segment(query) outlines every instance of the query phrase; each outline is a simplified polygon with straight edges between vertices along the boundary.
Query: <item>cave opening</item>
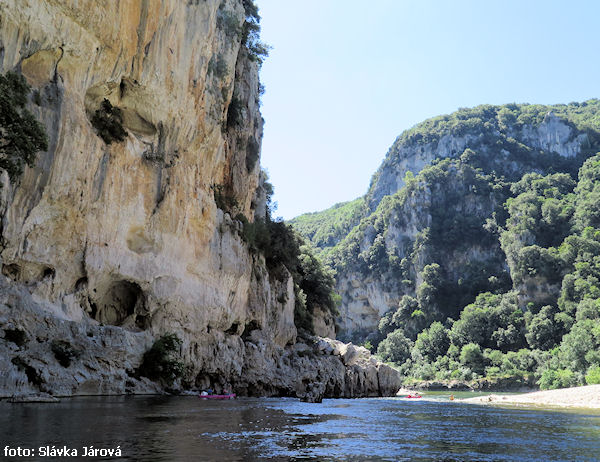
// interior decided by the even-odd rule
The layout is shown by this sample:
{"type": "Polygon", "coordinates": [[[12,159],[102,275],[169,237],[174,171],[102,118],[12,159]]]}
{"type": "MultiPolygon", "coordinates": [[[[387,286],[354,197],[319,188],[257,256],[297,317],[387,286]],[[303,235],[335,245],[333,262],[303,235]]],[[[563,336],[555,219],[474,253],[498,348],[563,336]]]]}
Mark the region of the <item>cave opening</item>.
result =
{"type": "Polygon", "coordinates": [[[247,341],[250,337],[251,333],[255,330],[259,330],[262,328],[261,327],[257,320],[252,320],[246,324],[242,333],[241,336],[244,341],[247,341]]]}
{"type": "Polygon", "coordinates": [[[93,316],[97,321],[110,325],[131,327],[136,326],[141,329],[145,329],[149,327],[149,322],[145,296],[141,288],[138,284],[125,280],[121,280],[113,283],[98,302],[94,311],[93,309],[93,316]]]}

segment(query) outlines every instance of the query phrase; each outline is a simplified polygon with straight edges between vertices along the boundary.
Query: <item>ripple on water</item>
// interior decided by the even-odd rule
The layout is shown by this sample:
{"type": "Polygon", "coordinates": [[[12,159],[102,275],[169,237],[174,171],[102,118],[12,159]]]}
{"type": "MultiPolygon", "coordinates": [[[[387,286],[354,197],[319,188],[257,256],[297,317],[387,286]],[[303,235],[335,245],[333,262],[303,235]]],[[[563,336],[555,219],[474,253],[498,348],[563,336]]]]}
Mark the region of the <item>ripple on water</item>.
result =
{"type": "Polygon", "coordinates": [[[36,447],[47,444],[75,446],[115,447],[118,443],[128,460],[159,461],[194,460],[202,461],[273,460],[363,461],[412,460],[548,461],[597,460],[600,453],[600,414],[486,407],[435,399],[411,400],[397,399],[324,400],[322,404],[305,403],[292,399],[245,399],[223,402],[212,402],[190,397],[91,397],[64,400],[60,403],[16,405],[0,402],[0,440],[11,446],[36,447]]]}

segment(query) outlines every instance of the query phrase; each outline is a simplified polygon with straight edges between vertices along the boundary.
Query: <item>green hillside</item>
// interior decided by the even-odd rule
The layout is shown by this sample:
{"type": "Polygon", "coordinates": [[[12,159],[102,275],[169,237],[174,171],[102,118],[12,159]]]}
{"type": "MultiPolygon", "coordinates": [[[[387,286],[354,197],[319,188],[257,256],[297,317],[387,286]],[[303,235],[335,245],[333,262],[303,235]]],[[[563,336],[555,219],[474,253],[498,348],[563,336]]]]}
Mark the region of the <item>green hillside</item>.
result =
{"type": "Polygon", "coordinates": [[[289,224],[312,243],[318,253],[325,251],[336,245],[342,239],[347,235],[352,228],[358,224],[365,213],[364,204],[364,198],[361,197],[352,201],[336,204],[330,208],[323,211],[304,214],[297,217],[289,221],[289,224]]]}
{"type": "Polygon", "coordinates": [[[600,100],[550,106],[532,105],[480,106],[426,121],[403,133],[395,142],[377,173],[365,198],[338,205],[326,211],[301,216],[293,221],[294,227],[320,249],[325,260],[337,273],[337,287],[342,297],[341,338],[364,341],[384,359],[397,364],[412,380],[463,381],[479,383],[537,384],[544,388],[600,382],[600,155],[600,100]],[[434,146],[446,136],[467,139],[463,151],[442,153],[416,174],[405,171],[401,189],[392,191],[399,164],[409,156],[423,156],[421,146],[434,146]],[[388,303],[375,326],[364,327],[375,309],[383,310],[380,299],[371,300],[374,290],[388,303]],[[359,312],[361,304],[366,305],[364,316],[359,312]],[[375,196],[387,187],[390,193],[375,196]]]}

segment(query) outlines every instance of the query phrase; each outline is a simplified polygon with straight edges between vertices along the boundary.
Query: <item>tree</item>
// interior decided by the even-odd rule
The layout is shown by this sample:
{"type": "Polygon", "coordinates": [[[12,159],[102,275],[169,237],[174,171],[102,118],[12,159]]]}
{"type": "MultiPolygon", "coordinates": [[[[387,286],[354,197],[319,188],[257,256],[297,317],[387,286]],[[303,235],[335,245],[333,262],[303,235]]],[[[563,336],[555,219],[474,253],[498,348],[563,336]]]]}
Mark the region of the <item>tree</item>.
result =
{"type": "Polygon", "coordinates": [[[419,334],[415,343],[415,348],[419,351],[422,356],[428,358],[430,361],[434,361],[438,356],[444,356],[448,350],[450,343],[448,332],[440,322],[435,322],[427,329],[426,329],[419,334]]]}
{"type": "Polygon", "coordinates": [[[575,224],[580,230],[588,226],[600,227],[600,156],[596,155],[585,162],[581,168],[579,174],[579,181],[576,190],[577,195],[576,208],[574,216],[575,224]]]}
{"type": "Polygon", "coordinates": [[[588,373],[585,377],[586,383],[589,385],[596,384],[600,384],[600,366],[593,366],[588,369],[588,373]]]}
{"type": "Polygon", "coordinates": [[[11,181],[15,181],[23,171],[24,165],[33,166],[37,152],[48,149],[47,138],[44,128],[25,107],[30,88],[23,76],[9,71],[6,75],[0,75],[0,167],[8,172],[11,181]]]}
{"type": "Polygon", "coordinates": [[[424,266],[421,276],[423,281],[417,289],[417,299],[421,310],[429,314],[436,310],[437,306],[439,290],[443,281],[440,265],[435,263],[424,266]]]}
{"type": "Polygon", "coordinates": [[[185,370],[185,365],[180,359],[180,349],[182,342],[176,334],[170,333],[166,333],[154,342],[153,346],[143,354],[143,360],[137,371],[138,375],[150,378],[151,380],[160,381],[169,386],[177,379],[182,376],[185,370]]]}
{"type": "Polygon", "coordinates": [[[600,348],[600,322],[596,320],[585,319],[576,323],[572,328],[570,332],[564,336],[560,346],[560,353],[566,364],[572,370],[578,372],[585,372],[591,363],[595,361],[597,355],[593,354],[600,348]]]}
{"type": "Polygon", "coordinates": [[[531,348],[535,348],[543,350],[548,350],[555,346],[561,340],[563,332],[561,325],[555,322],[555,316],[556,310],[551,306],[544,306],[537,314],[533,316],[527,329],[526,337],[527,341],[531,348]]]}
{"type": "Polygon", "coordinates": [[[411,341],[405,336],[401,330],[396,330],[388,335],[379,345],[377,353],[384,361],[390,361],[399,364],[404,363],[410,356],[410,352],[413,345],[411,341]]]}
{"type": "Polygon", "coordinates": [[[482,374],[484,371],[485,359],[480,346],[474,343],[470,343],[462,347],[459,360],[461,364],[466,366],[478,374],[482,374]]]}

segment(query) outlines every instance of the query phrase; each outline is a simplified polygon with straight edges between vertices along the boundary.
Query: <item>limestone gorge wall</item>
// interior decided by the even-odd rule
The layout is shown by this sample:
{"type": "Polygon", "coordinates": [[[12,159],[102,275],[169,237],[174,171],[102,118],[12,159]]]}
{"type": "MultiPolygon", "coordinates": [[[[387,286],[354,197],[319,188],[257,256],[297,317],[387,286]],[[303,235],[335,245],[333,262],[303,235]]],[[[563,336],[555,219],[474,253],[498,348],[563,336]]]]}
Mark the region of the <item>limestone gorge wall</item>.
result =
{"type": "MultiPolygon", "coordinates": [[[[453,115],[432,119],[401,135],[390,148],[381,166],[375,174],[365,198],[364,218],[341,242],[331,249],[326,249],[326,257],[336,270],[337,291],[342,297],[339,319],[341,338],[359,340],[376,331],[380,320],[385,313],[397,310],[403,296],[417,297],[417,291],[423,282],[422,271],[427,264],[438,263],[449,293],[462,291],[461,284],[469,280],[482,280],[477,290],[509,289],[511,281],[507,263],[496,236],[484,230],[484,223],[496,213],[503,215],[502,203],[508,198],[508,188],[486,189],[485,181],[475,180],[477,168],[481,175],[494,174],[498,185],[504,180],[517,181],[525,172],[575,171],[583,160],[592,150],[594,141],[586,131],[578,127],[564,116],[553,113],[551,107],[535,108],[538,120],[523,122],[503,117],[506,110],[495,106],[482,106],[471,110],[464,118],[477,116],[482,119],[467,119],[467,127],[458,127],[453,115]],[[446,157],[454,162],[443,179],[435,178],[432,171],[428,177],[419,179],[421,186],[404,189],[407,171],[416,175],[426,167],[446,157]],[[447,237],[457,230],[474,230],[475,238],[447,237]],[[491,276],[492,284],[484,283],[491,276]]],[[[457,317],[459,307],[439,306],[449,316],[457,317]]],[[[513,105],[518,110],[527,113],[529,107],[513,105]]],[[[468,297],[461,301],[469,303],[468,297]]]]}
{"type": "Polygon", "coordinates": [[[132,377],[142,355],[159,334],[175,331],[183,340],[182,355],[189,368],[185,377],[192,386],[232,386],[247,394],[302,394],[309,382],[330,383],[322,389],[332,396],[353,396],[394,392],[394,379],[375,388],[364,381],[361,374],[378,374],[380,363],[352,369],[337,356],[315,349],[311,366],[293,358],[296,335],[292,278],[282,281],[269,276],[262,256],[251,253],[239,235],[241,223],[216,207],[215,192],[237,201],[236,211],[251,219],[265,214],[258,158],[263,121],[259,111],[258,65],[242,43],[241,28],[246,14],[241,0],[130,0],[114,2],[71,0],[7,0],[0,3],[0,71],[21,71],[36,93],[28,107],[48,131],[49,147],[14,185],[3,173],[1,194],[3,295],[0,322],[4,330],[20,329],[28,333],[26,343],[0,342],[1,394],[39,389],[61,394],[139,392],[157,389],[148,380],[132,377]],[[105,98],[122,111],[127,136],[125,142],[106,144],[96,133],[89,120],[105,98]],[[55,339],[66,339],[82,354],[67,367],[58,365],[48,346],[55,339]],[[342,369],[331,374],[333,356],[342,369]]]}
{"type": "MultiPolygon", "coordinates": [[[[501,275],[507,280],[507,268],[499,244],[484,236],[475,241],[462,242],[459,235],[447,243],[436,242],[439,237],[439,208],[444,209],[448,215],[469,216],[481,226],[502,201],[491,191],[480,194],[471,194],[462,172],[451,171],[449,180],[442,186],[417,188],[404,196],[397,194],[390,200],[385,200],[373,219],[365,219],[358,247],[346,263],[337,268],[336,287],[342,297],[339,322],[343,337],[350,338],[364,336],[377,330],[381,318],[388,312],[397,310],[401,299],[405,295],[417,298],[418,289],[424,282],[422,271],[430,262],[441,265],[440,277],[453,285],[459,285],[459,281],[472,278],[473,272],[488,276],[486,272],[493,272],[496,277],[501,275]]],[[[451,306],[439,306],[450,315],[451,306]]]]}
{"type": "MultiPolygon", "coordinates": [[[[577,156],[583,147],[587,147],[590,142],[586,133],[577,130],[563,119],[553,114],[550,109],[539,125],[525,124],[520,126],[510,125],[501,130],[496,127],[489,134],[481,127],[476,127],[465,133],[445,133],[431,141],[409,140],[401,136],[393,143],[380,167],[373,177],[367,196],[367,202],[370,213],[374,211],[383,197],[393,194],[404,186],[404,177],[408,171],[416,174],[436,158],[455,157],[460,155],[467,147],[487,151],[491,149],[490,137],[495,141],[499,138],[511,138],[531,148],[548,153],[557,153],[566,158],[577,156]]],[[[522,170],[520,163],[512,161],[513,167],[522,170]]]]}

